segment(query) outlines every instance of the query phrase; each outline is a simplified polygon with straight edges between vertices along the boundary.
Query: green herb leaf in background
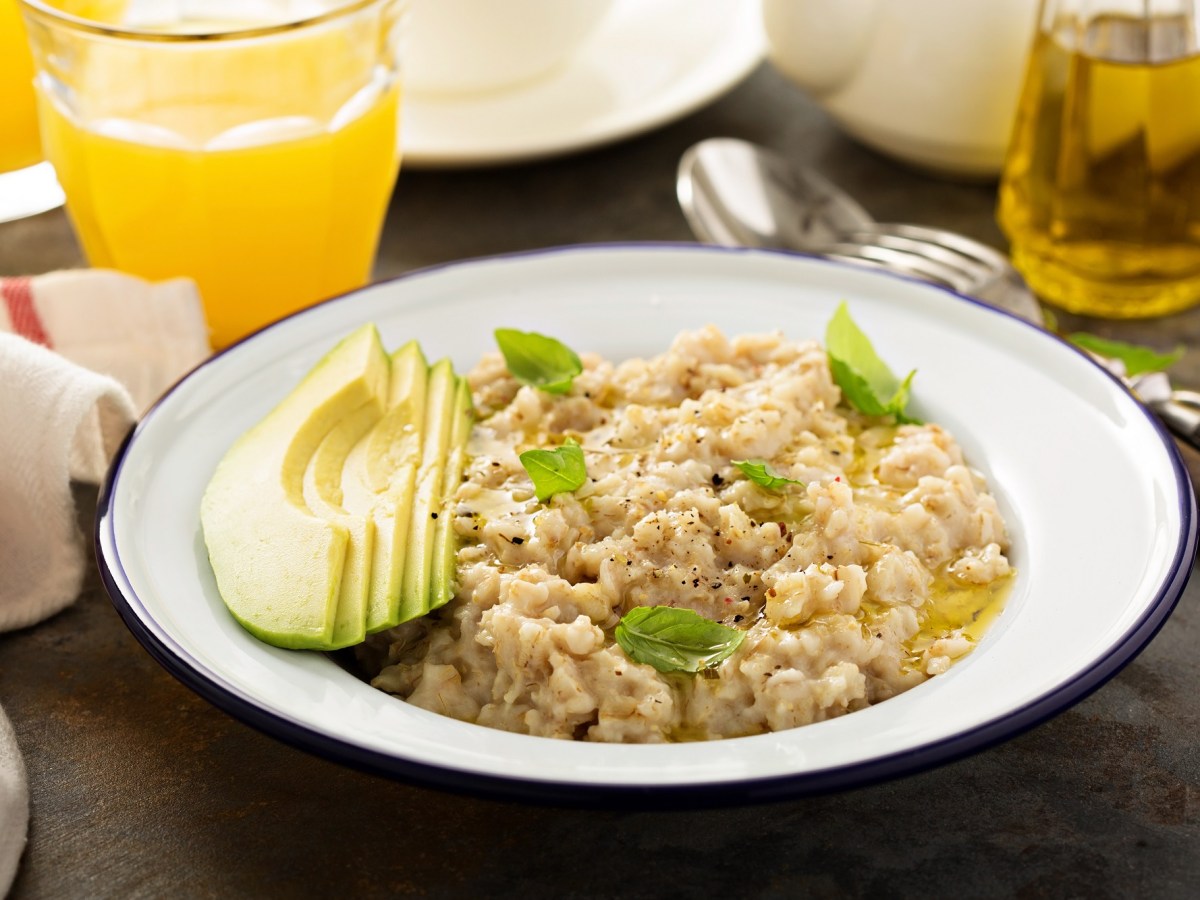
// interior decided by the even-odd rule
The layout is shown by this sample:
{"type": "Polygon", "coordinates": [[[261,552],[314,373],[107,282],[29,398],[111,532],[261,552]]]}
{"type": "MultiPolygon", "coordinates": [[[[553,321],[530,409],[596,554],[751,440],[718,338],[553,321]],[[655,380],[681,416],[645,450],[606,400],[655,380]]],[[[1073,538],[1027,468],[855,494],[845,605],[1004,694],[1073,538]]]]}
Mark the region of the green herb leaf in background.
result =
{"type": "Polygon", "coordinates": [[[1098,356],[1120,360],[1125,368],[1125,374],[1130,377],[1150,372],[1163,371],[1179,360],[1185,354],[1182,345],[1169,354],[1161,354],[1151,348],[1109,339],[1083,332],[1077,332],[1066,336],[1071,343],[1098,356]]]}
{"type": "Polygon", "coordinates": [[[776,475],[769,468],[765,461],[757,459],[732,460],[732,464],[736,467],[750,480],[756,484],[770,490],[778,491],[791,484],[802,486],[803,482],[776,475]]]}
{"type": "Polygon", "coordinates": [[[514,329],[495,329],[494,335],[510,373],[519,381],[552,394],[564,394],[569,391],[574,377],[583,371],[581,360],[571,349],[556,339],[534,332],[524,332],[514,329]]]}
{"type": "Polygon", "coordinates": [[[1042,325],[1045,330],[1055,334],[1059,334],[1059,325],[1057,317],[1051,308],[1045,306],[1041,307],[1043,320],[1042,325]]]}
{"type": "Polygon", "coordinates": [[[583,484],[587,477],[584,457],[580,444],[569,438],[564,445],[554,450],[534,449],[520,454],[519,459],[532,480],[538,501],[545,503],[555,494],[573,492],[583,484]]]}
{"type": "Polygon", "coordinates": [[[659,606],[633,608],[622,618],[615,631],[616,641],[630,658],[652,666],[658,671],[695,673],[718,664],[729,657],[745,639],[745,632],[710,620],[688,609],[659,606]]]}
{"type": "Polygon", "coordinates": [[[879,358],[869,340],[852,320],[847,305],[843,300],[828,324],[825,337],[826,349],[833,377],[848,402],[858,410],[868,415],[893,415],[898,422],[919,424],[919,420],[906,415],[905,410],[915,369],[900,382],[883,361],[879,358]]]}

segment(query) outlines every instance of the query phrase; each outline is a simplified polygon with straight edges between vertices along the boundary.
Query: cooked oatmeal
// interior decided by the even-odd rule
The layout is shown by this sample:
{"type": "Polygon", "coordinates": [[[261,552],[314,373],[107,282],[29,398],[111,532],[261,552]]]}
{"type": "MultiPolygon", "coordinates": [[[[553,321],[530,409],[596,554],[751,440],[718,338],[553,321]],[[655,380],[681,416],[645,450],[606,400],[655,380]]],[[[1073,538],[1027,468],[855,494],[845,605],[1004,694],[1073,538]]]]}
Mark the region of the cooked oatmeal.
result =
{"type": "Polygon", "coordinates": [[[634,742],[724,738],[792,728],[862,709],[946,672],[955,660],[970,652],[1010,581],[1005,525],[980,473],[969,467],[951,435],[935,424],[901,425],[860,414],[843,405],[821,345],[765,334],[732,338],[711,327],[680,335],[661,357],[618,363],[588,356],[568,395],[556,396],[516,383],[498,353],[486,356],[469,376],[480,416],[468,444],[471,460],[452,507],[460,539],[457,597],[434,614],[375,636],[359,653],[378,686],[426,709],[482,725],[555,738],[634,742]],[[623,614],[638,606],[681,606],[747,633],[731,657],[698,675],[666,674],[629,658],[612,636],[623,614]],[[572,437],[583,447],[588,479],[579,489],[540,504],[518,456],[524,449],[559,446],[572,437]],[[733,460],[765,460],[773,473],[800,482],[772,491],[746,479],[733,460]]]}

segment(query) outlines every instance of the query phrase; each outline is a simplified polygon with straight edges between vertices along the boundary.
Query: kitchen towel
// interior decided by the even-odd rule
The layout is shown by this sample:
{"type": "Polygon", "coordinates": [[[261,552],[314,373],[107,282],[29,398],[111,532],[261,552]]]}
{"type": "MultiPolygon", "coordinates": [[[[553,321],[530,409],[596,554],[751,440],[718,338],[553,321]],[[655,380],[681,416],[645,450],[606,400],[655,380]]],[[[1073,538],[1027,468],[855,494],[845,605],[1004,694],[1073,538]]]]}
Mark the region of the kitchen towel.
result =
{"type": "MultiPolygon", "coordinates": [[[[112,271],[78,271],[28,278],[0,279],[0,460],[0,618],[0,632],[33,625],[69,605],[79,593],[88,559],[78,525],[71,482],[100,483],[116,449],[136,419],[167,387],[210,354],[206,326],[195,285],[185,279],[153,284],[112,271]]],[[[0,711],[0,897],[10,888],[27,835],[28,789],[13,730],[0,711]]]]}
{"type": "Polygon", "coordinates": [[[140,413],[177,379],[210,354],[208,331],[197,289],[192,281],[180,278],[154,283],[109,270],[68,270],[34,277],[0,278],[0,332],[11,331],[52,350],[84,368],[113,377],[129,391],[140,413]]]}

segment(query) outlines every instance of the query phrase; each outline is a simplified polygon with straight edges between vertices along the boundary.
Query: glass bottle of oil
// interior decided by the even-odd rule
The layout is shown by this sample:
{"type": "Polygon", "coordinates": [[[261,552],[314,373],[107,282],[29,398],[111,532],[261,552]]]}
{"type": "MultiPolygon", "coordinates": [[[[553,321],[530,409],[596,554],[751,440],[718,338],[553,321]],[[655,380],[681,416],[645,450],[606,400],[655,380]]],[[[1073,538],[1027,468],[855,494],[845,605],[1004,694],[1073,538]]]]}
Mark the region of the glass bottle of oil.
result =
{"type": "Polygon", "coordinates": [[[1200,0],[1042,0],[1038,31],[1034,39],[1010,148],[1000,186],[998,218],[1010,241],[1013,261],[1036,293],[1049,302],[1073,312],[1116,318],[1154,316],[1178,311],[1200,302],[1200,46],[1196,13],[1200,0]]]}

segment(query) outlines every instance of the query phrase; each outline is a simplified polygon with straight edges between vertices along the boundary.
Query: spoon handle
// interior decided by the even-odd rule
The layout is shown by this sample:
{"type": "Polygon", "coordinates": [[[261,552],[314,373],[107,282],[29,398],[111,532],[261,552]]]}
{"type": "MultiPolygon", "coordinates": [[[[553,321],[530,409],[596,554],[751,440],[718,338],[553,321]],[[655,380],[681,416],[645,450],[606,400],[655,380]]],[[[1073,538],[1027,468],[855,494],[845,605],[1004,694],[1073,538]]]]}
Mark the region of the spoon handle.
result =
{"type": "Polygon", "coordinates": [[[1173,390],[1168,399],[1149,404],[1171,432],[1195,449],[1200,450],[1200,393],[1187,390],[1173,390]]]}

